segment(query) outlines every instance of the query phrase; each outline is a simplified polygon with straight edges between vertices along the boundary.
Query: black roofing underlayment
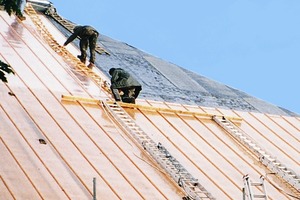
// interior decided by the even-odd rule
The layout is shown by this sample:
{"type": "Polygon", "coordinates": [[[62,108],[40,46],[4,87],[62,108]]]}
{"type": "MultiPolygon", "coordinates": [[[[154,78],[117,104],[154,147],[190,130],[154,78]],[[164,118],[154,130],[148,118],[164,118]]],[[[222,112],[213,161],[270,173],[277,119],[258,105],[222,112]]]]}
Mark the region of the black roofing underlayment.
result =
{"type": "MultiPolygon", "coordinates": [[[[297,114],[264,101],[251,96],[243,92],[205,77],[153,56],[123,42],[118,41],[101,34],[98,39],[98,44],[111,54],[110,55],[102,54],[96,54],[96,64],[99,69],[109,77],[108,70],[112,67],[119,67],[124,69],[131,73],[142,85],[143,90],[140,94],[139,98],[191,105],[195,105],[220,108],[257,112],[279,115],[299,116],[297,114]]],[[[49,16],[52,23],[67,37],[71,35],[71,33],[49,16]]],[[[78,46],[79,42],[78,39],[73,42],[78,46]]]]}

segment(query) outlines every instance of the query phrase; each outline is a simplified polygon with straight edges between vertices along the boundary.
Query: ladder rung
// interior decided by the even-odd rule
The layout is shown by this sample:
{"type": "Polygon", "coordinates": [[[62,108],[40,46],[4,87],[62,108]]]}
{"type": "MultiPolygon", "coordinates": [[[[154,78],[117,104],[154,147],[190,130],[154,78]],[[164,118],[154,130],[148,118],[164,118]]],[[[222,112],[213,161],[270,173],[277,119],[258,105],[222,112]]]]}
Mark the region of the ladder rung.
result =
{"type": "Polygon", "coordinates": [[[252,186],[262,186],[264,184],[260,183],[251,183],[252,186]]]}
{"type": "Polygon", "coordinates": [[[266,195],[256,195],[255,193],[254,198],[266,198],[266,195]]]}

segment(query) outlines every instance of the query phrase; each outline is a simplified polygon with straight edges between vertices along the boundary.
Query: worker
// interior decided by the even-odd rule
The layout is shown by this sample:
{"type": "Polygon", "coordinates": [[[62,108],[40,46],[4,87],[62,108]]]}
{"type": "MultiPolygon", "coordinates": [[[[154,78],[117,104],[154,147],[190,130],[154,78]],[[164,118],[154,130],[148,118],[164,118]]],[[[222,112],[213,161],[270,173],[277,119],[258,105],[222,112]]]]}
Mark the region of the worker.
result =
{"type": "Polygon", "coordinates": [[[86,52],[89,45],[90,53],[90,58],[89,62],[90,62],[88,66],[89,68],[93,68],[95,65],[95,52],[97,41],[99,34],[93,27],[89,26],[75,26],[75,27],[73,30],[73,34],[68,38],[64,44],[64,46],[68,45],[71,42],[78,36],[80,37],[80,47],[81,55],[76,56],[80,59],[81,62],[85,64],[86,62],[87,53],[86,52]]]}
{"type": "Polygon", "coordinates": [[[141,84],[132,76],[122,68],[112,68],[108,71],[111,76],[111,89],[114,97],[116,101],[120,101],[121,100],[126,103],[131,103],[135,104],[135,100],[138,96],[142,88],[141,84]]]}
{"type": "Polygon", "coordinates": [[[19,9],[20,10],[16,12],[16,17],[17,15],[18,19],[22,21],[26,19],[25,15],[24,17],[24,12],[27,1],[28,0],[18,0],[17,3],[19,9]]]}

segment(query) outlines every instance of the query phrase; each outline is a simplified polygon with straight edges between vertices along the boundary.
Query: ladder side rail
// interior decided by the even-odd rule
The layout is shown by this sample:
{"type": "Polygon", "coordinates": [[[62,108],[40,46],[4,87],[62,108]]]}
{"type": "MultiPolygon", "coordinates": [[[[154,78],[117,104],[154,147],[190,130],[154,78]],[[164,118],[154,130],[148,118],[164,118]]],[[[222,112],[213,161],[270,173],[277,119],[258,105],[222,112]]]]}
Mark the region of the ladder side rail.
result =
{"type": "MultiPolygon", "coordinates": [[[[56,11],[54,12],[50,11],[50,12],[45,11],[47,12],[44,13],[51,17],[65,28],[72,33],[75,26],[76,26],[75,24],[70,22],[71,21],[66,20],[59,15],[56,11]]],[[[98,46],[100,45],[97,45],[95,50],[100,54],[104,53],[108,55],[110,55],[110,53],[104,49],[105,48],[98,46]]]]}
{"type": "Polygon", "coordinates": [[[260,178],[262,185],[264,195],[265,193],[265,198],[263,199],[268,200],[267,190],[266,189],[265,180],[264,176],[261,176],[260,178]]]}
{"type": "MultiPolygon", "coordinates": [[[[108,104],[103,101],[102,102],[102,103],[104,106],[110,113],[115,119],[119,119],[116,121],[121,124],[123,128],[124,128],[138,141],[140,145],[144,146],[145,144],[150,142],[152,145],[156,145],[154,141],[153,141],[148,137],[150,139],[146,140],[139,136],[142,134],[134,134],[137,132],[135,132],[130,128],[129,128],[123,120],[123,119],[120,118],[108,104]]],[[[142,129],[140,129],[137,125],[138,131],[141,131],[143,133],[142,129]]],[[[132,121],[134,120],[128,117],[130,116],[126,116],[126,118],[131,120],[132,121]]],[[[143,134],[142,135],[146,137],[148,136],[144,134],[143,134]]],[[[118,109],[120,109],[122,108],[118,106],[118,109]]],[[[126,112],[122,110],[122,113],[124,113],[126,112]]],[[[115,104],[115,107],[117,107],[117,104],[115,104]]]]}
{"type": "MultiPolygon", "coordinates": [[[[261,149],[255,141],[249,136],[233,125],[230,121],[223,118],[222,120],[226,120],[226,122],[229,126],[230,124],[230,128],[223,123],[222,122],[217,116],[213,116],[213,120],[216,122],[224,129],[229,133],[236,139],[247,146],[257,157],[261,156],[263,152],[265,152],[262,148],[261,149]]],[[[269,155],[265,154],[263,155],[267,155],[267,156],[269,155]]]]}
{"type": "Polygon", "coordinates": [[[248,175],[247,175],[243,177],[245,190],[245,196],[248,197],[248,200],[252,200],[254,199],[253,194],[253,192],[251,188],[251,183],[248,175]]]}
{"type": "Polygon", "coordinates": [[[151,156],[169,175],[180,187],[184,188],[185,192],[194,199],[200,200],[203,199],[215,199],[209,192],[204,189],[204,187],[199,184],[197,179],[193,178],[193,176],[172,156],[170,154],[161,144],[157,144],[139,127],[131,117],[127,114],[123,108],[116,103],[111,104],[113,108],[110,107],[108,103],[102,101],[102,104],[124,129],[129,132],[132,137],[135,138],[138,142],[151,156]],[[130,124],[134,124],[133,126],[129,126],[123,121],[125,120],[130,121],[130,124]],[[122,115],[122,119],[120,116],[118,115],[122,115]],[[138,132],[140,134],[135,134],[138,132]]]}
{"type": "Polygon", "coordinates": [[[218,116],[213,116],[213,120],[223,128],[231,135],[236,139],[246,146],[248,149],[258,157],[259,161],[269,169],[280,177],[293,187],[299,192],[300,192],[300,176],[298,175],[292,170],[286,167],[279,161],[256,143],[253,139],[244,132],[237,127],[231,122],[224,117],[223,116],[221,120],[218,116]]]}
{"type": "Polygon", "coordinates": [[[198,180],[194,178],[193,177],[176,159],[167,152],[166,152],[164,147],[160,145],[155,149],[154,150],[153,146],[149,146],[149,143],[146,143],[143,145],[145,149],[164,170],[168,172],[168,173],[179,186],[184,188],[184,189],[193,199],[214,199],[211,194],[207,191],[205,190],[203,186],[199,184],[198,180]],[[201,194],[201,192],[203,196],[201,198],[197,195],[201,194]],[[158,151],[162,154],[158,154],[157,152],[158,151]]]}
{"type": "Polygon", "coordinates": [[[262,156],[259,159],[263,164],[273,172],[284,179],[286,181],[300,192],[300,177],[292,170],[286,167],[278,161],[278,160],[262,156]]]}
{"type": "Polygon", "coordinates": [[[92,70],[88,68],[76,58],[68,51],[58,43],[44,25],[36,12],[30,3],[26,6],[25,12],[29,15],[29,16],[39,32],[53,50],[64,58],[65,62],[66,62],[75,66],[76,66],[76,70],[77,72],[81,72],[90,77],[94,82],[96,84],[101,88],[108,93],[112,93],[111,92],[106,83],[101,77],[92,70]]]}

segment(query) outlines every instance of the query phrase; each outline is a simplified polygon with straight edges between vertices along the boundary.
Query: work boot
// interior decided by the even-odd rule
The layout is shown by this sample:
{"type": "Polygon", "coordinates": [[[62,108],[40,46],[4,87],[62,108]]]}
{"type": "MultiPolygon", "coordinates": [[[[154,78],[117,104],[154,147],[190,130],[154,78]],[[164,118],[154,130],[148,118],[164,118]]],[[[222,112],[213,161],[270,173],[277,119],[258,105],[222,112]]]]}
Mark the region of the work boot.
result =
{"type": "Polygon", "coordinates": [[[90,69],[91,69],[96,65],[94,63],[90,63],[87,67],[90,69]]]}
{"type": "Polygon", "coordinates": [[[128,103],[135,104],[135,98],[131,97],[122,97],[122,101],[125,103],[128,103]]]}
{"type": "Polygon", "coordinates": [[[86,62],[86,58],[84,58],[80,55],[78,55],[77,58],[79,58],[81,62],[85,64],[86,62]]]}
{"type": "Polygon", "coordinates": [[[17,15],[18,19],[22,21],[26,20],[26,17],[22,15],[17,15]]]}

